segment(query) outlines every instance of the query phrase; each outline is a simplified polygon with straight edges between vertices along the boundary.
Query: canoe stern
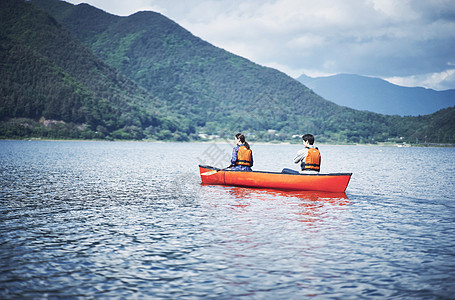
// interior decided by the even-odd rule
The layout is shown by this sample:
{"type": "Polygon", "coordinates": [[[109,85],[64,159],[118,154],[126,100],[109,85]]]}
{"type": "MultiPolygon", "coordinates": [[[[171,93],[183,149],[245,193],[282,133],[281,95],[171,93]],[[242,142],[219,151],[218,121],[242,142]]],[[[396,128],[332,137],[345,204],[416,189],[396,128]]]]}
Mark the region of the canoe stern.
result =
{"type": "Polygon", "coordinates": [[[203,166],[199,165],[201,180],[203,184],[207,184],[224,185],[225,183],[225,171],[224,171],[220,169],[208,166],[203,166]]]}

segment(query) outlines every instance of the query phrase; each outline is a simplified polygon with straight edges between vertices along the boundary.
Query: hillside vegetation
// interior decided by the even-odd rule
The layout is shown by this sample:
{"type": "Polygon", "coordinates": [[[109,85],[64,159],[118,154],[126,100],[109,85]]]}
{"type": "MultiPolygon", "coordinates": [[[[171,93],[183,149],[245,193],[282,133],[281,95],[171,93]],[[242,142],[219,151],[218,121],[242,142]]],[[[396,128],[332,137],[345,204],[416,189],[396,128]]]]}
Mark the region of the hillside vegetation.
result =
{"type": "MultiPolygon", "coordinates": [[[[264,67],[211,45],[197,37],[164,16],[153,12],[140,12],[128,17],[120,17],[108,14],[86,4],[73,5],[57,0],[32,0],[33,4],[50,14],[41,11],[39,24],[28,23],[27,28],[9,25],[4,35],[16,47],[21,47],[36,54],[35,66],[46,62],[66,75],[58,80],[59,97],[51,90],[52,84],[40,84],[45,90],[38,99],[23,100],[53,104],[59,113],[51,115],[43,108],[35,109],[33,114],[15,113],[13,91],[2,89],[10,100],[2,116],[3,124],[24,116],[37,122],[41,118],[73,122],[78,129],[83,125],[95,136],[103,129],[103,138],[148,138],[170,140],[194,140],[201,133],[229,138],[238,131],[244,132],[250,140],[273,141],[299,141],[291,136],[309,132],[315,134],[320,142],[355,143],[373,143],[385,141],[416,142],[455,142],[455,107],[422,117],[407,117],[389,116],[342,107],[324,99],[299,82],[276,70],[264,67]],[[64,115],[62,99],[73,99],[74,103],[68,106],[76,109],[69,119],[64,115]],[[41,44],[31,43],[23,36],[36,29],[35,35],[43,36],[41,44]],[[48,30],[58,35],[64,35],[67,40],[60,40],[45,35],[48,30]],[[76,118],[77,107],[84,108],[83,118],[76,118]],[[53,48],[60,48],[57,54],[50,54],[53,48]],[[83,56],[77,54],[76,48],[83,52],[83,56]]],[[[22,78],[28,74],[42,77],[32,70],[17,73],[7,70],[9,81],[23,80],[32,85],[31,90],[38,89],[36,79],[22,78]]],[[[20,6],[23,14],[8,18],[10,23],[23,22],[24,17],[30,14],[31,5],[20,0],[5,0],[12,5],[20,6]]],[[[17,67],[21,54],[9,52],[5,55],[11,63],[10,69],[17,67]]]]}
{"type": "MultiPolygon", "coordinates": [[[[0,94],[1,104],[0,108],[1,130],[0,135],[7,138],[22,137],[75,138],[104,138],[137,139],[146,137],[159,138],[169,130],[167,123],[173,123],[167,118],[173,115],[166,110],[165,104],[97,57],[53,18],[29,3],[19,0],[3,0],[0,4],[1,27],[0,32],[1,45],[0,50],[1,67],[0,72],[1,79],[0,94]]],[[[181,132],[181,136],[188,140],[186,132],[181,132]]],[[[175,126],[181,130],[185,126],[175,126]]]]}

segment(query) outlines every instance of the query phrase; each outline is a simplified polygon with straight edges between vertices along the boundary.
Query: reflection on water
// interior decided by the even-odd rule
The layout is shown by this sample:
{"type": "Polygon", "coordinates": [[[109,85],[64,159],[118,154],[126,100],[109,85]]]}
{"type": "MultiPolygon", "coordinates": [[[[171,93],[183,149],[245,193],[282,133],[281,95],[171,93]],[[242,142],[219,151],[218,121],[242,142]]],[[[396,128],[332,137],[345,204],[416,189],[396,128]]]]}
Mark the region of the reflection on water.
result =
{"type": "MultiPolygon", "coordinates": [[[[273,189],[266,189],[234,187],[228,188],[229,194],[234,196],[235,198],[254,197],[262,198],[265,200],[269,199],[270,200],[275,199],[278,197],[290,198],[291,197],[299,198],[303,200],[319,201],[323,201],[335,203],[338,203],[340,199],[344,199],[349,200],[346,194],[344,193],[321,192],[317,191],[285,191],[273,189]]],[[[344,203],[348,204],[349,202],[344,203]]]]}
{"type": "MultiPolygon", "coordinates": [[[[354,172],[346,193],[302,192],[201,185],[198,169],[198,159],[207,144],[74,142],[20,142],[0,141],[0,298],[123,298],[167,299],[190,298],[264,298],[268,299],[333,298],[386,298],[423,299],[450,298],[455,292],[455,227],[454,173],[455,153],[453,149],[394,149],[383,147],[320,146],[324,156],[324,172],[354,172]],[[352,154],[340,160],[340,152],[352,154]]],[[[283,168],[296,152],[297,145],[255,145],[255,163],[258,169],[274,171],[283,168]]]]}
{"type": "Polygon", "coordinates": [[[224,187],[227,193],[235,199],[240,200],[231,205],[244,208],[250,205],[247,199],[252,199],[264,201],[271,201],[275,202],[279,205],[284,206],[289,205],[290,207],[297,205],[297,210],[293,213],[301,217],[297,221],[306,222],[313,222],[318,220],[320,221],[323,215],[322,211],[326,205],[342,206],[350,204],[349,200],[345,193],[336,193],[312,191],[283,191],[272,189],[255,189],[239,187],[224,187]]]}

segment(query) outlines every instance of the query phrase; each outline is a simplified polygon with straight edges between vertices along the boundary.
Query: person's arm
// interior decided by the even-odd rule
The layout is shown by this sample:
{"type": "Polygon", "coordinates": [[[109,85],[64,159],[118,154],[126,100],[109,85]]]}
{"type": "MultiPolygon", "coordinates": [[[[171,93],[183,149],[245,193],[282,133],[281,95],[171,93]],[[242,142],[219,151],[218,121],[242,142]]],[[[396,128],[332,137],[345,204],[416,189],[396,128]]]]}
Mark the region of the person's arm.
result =
{"type": "Polygon", "coordinates": [[[234,166],[237,160],[237,156],[239,148],[239,146],[237,146],[233,148],[233,150],[231,160],[231,166],[234,166]]]}
{"type": "Polygon", "coordinates": [[[297,155],[294,159],[294,163],[296,163],[296,164],[300,162],[305,159],[308,153],[308,149],[304,148],[304,149],[298,151],[297,155]]]}

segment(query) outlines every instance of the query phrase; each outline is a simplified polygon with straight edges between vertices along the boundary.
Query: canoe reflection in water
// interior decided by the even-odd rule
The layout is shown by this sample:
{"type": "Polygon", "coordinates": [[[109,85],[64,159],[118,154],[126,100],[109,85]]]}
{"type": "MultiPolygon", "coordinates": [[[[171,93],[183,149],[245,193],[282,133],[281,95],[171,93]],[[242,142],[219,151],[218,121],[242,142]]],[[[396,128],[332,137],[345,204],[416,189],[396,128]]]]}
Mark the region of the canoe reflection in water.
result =
{"type": "MultiPolygon", "coordinates": [[[[309,191],[286,191],[274,189],[261,189],[257,188],[235,187],[226,187],[229,191],[229,193],[239,199],[247,198],[252,197],[258,198],[264,200],[268,200],[272,199],[276,197],[280,198],[282,197],[286,198],[290,197],[295,198],[299,198],[303,200],[317,201],[321,201],[329,203],[344,205],[349,204],[349,199],[344,192],[331,192],[309,191]]],[[[202,185],[210,186],[210,184],[204,184],[202,185]]]]}
{"type": "Polygon", "coordinates": [[[315,225],[333,218],[338,218],[340,211],[344,211],[347,205],[352,204],[345,193],[338,193],[311,191],[282,191],[274,189],[265,189],[225,186],[221,186],[202,184],[204,190],[203,194],[207,197],[207,202],[218,207],[222,207],[233,210],[229,215],[234,220],[238,218],[248,218],[248,222],[255,220],[260,220],[268,224],[272,224],[281,219],[289,221],[292,220],[307,223],[307,225],[315,225]]]}

